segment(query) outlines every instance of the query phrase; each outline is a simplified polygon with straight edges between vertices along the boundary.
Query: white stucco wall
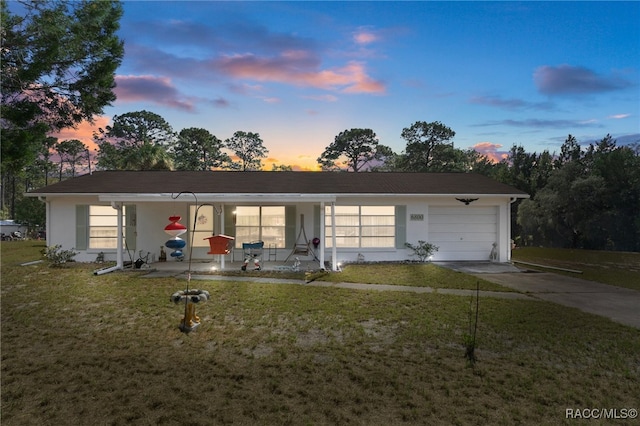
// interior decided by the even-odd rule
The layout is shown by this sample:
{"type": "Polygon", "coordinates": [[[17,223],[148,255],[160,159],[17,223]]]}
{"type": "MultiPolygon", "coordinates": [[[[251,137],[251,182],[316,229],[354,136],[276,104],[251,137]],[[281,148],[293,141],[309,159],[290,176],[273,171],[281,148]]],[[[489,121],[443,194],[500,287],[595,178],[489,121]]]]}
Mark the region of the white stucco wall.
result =
{"type": "MultiPolygon", "coordinates": [[[[168,217],[176,214],[182,216],[181,223],[188,225],[188,207],[194,200],[154,202],[136,202],[136,246],[131,255],[135,261],[138,251],[150,252],[155,259],[159,257],[160,249],[169,238],[163,228],[169,223],[168,217]]],[[[420,240],[429,241],[429,207],[459,207],[463,205],[452,197],[363,197],[356,200],[348,197],[338,197],[335,205],[406,205],[406,241],[415,244],[420,240]]],[[[99,202],[97,197],[53,197],[48,202],[47,245],[59,244],[66,249],[75,248],[76,238],[76,204],[110,204],[103,202],[99,202]]],[[[497,214],[497,224],[496,241],[498,245],[498,261],[505,262],[510,260],[510,200],[506,197],[484,197],[473,203],[473,207],[495,207],[497,214]]],[[[382,249],[368,248],[356,248],[350,249],[338,248],[337,262],[356,262],[360,253],[364,256],[365,261],[399,261],[411,258],[411,251],[406,249],[386,248],[382,249]]],[[[305,218],[305,231],[309,240],[315,237],[316,222],[314,206],[320,203],[297,203],[296,208],[296,222],[302,213],[305,218]]],[[[101,250],[83,250],[76,256],[76,260],[83,262],[93,261],[101,250]]],[[[193,251],[193,259],[214,260],[217,256],[207,254],[208,247],[196,247],[193,251]]],[[[455,256],[440,250],[433,257],[434,261],[454,260],[455,256]]],[[[277,253],[277,261],[282,262],[290,254],[290,249],[279,249],[277,253]]],[[[103,250],[106,260],[115,260],[116,250],[103,250]]],[[[325,249],[325,261],[331,261],[332,249],[325,249]]],[[[239,261],[243,256],[239,249],[234,258],[239,261]]],[[[222,212],[222,204],[215,203],[216,207],[222,212]]],[[[129,261],[129,255],[125,250],[124,260],[129,261]]],[[[299,231],[299,223],[296,223],[296,237],[299,231]]],[[[260,204],[247,202],[247,206],[260,204]]],[[[216,224],[216,231],[222,229],[216,224]]],[[[189,254],[189,246],[184,253],[189,254]]]]}
{"type": "MultiPolygon", "coordinates": [[[[47,245],[50,246],[60,245],[64,250],[76,249],[76,205],[98,203],[97,197],[68,197],[63,198],[55,197],[48,201],[47,215],[47,245]]],[[[97,253],[76,250],[80,252],[75,258],[76,261],[87,262],[95,260],[97,253]]],[[[114,255],[110,260],[115,260],[115,250],[114,255]]]]}

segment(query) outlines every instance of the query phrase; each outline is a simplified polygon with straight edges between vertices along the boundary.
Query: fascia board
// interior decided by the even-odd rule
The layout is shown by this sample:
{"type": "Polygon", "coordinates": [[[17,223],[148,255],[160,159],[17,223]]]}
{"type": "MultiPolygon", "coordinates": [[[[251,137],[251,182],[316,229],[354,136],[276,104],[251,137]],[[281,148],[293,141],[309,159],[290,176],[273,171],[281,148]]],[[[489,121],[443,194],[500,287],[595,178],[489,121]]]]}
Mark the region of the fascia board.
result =
{"type": "MultiPolygon", "coordinates": [[[[336,196],[332,194],[266,194],[262,193],[240,194],[204,194],[200,193],[196,195],[198,202],[220,202],[224,203],[241,202],[330,202],[335,201],[336,196]]],[[[164,194],[98,194],[99,200],[107,202],[111,201],[122,202],[160,202],[173,201],[192,202],[196,200],[191,193],[183,193],[178,198],[174,198],[177,194],[162,193],[164,194]]]]}
{"type": "Polygon", "coordinates": [[[529,194],[497,194],[483,193],[479,194],[469,193],[460,194],[462,193],[440,194],[426,194],[384,193],[375,194],[369,193],[341,193],[336,195],[337,197],[344,198],[350,197],[357,198],[422,198],[426,197],[433,198],[449,198],[453,197],[462,198],[460,197],[469,198],[475,197],[480,198],[494,197],[509,198],[530,198],[529,194]]]}

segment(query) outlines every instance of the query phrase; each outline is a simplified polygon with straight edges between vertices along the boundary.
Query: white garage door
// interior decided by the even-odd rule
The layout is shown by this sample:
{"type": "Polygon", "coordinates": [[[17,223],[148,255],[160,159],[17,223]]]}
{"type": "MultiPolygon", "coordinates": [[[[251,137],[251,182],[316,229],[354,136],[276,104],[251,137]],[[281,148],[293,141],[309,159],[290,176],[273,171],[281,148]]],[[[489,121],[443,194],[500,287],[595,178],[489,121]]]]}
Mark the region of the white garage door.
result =
{"type": "Polygon", "coordinates": [[[440,248],[434,255],[434,260],[489,260],[493,243],[497,241],[497,207],[478,207],[466,206],[464,207],[430,207],[428,218],[429,242],[434,244],[440,248]]]}

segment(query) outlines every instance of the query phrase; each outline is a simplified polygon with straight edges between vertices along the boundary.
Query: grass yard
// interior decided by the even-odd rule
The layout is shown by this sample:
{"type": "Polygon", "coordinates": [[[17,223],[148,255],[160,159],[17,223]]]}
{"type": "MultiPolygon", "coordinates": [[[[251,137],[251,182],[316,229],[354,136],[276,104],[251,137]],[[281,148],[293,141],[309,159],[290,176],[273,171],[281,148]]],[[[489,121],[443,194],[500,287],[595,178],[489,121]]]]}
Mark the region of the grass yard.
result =
{"type": "Polygon", "coordinates": [[[579,274],[526,266],[528,268],[548,271],[622,287],[640,290],[640,253],[568,249],[529,247],[513,250],[512,255],[513,259],[543,265],[582,271],[583,273],[579,274]]]}
{"type": "MultiPolygon", "coordinates": [[[[68,268],[54,269],[43,263],[25,267],[17,264],[36,259],[42,242],[2,242],[1,379],[1,425],[202,425],[227,424],[256,425],[386,425],[409,424],[450,425],[575,424],[564,416],[567,408],[640,408],[640,342],[638,330],[572,309],[544,302],[481,298],[475,368],[467,366],[463,339],[469,328],[470,298],[438,294],[363,291],[295,285],[276,285],[235,282],[198,281],[196,285],[211,292],[211,300],[197,308],[203,324],[188,336],[177,330],[183,308],[168,301],[171,293],[184,288],[185,281],[172,278],[149,280],[129,271],[93,276],[94,265],[71,264],[68,268]]],[[[632,424],[628,419],[613,419],[601,424],[632,424]]]]}
{"type": "Polygon", "coordinates": [[[475,291],[478,282],[481,290],[496,291],[512,291],[511,289],[465,274],[431,264],[411,263],[407,264],[401,263],[396,264],[392,263],[354,264],[346,265],[341,273],[328,275],[320,279],[335,282],[360,282],[364,281],[368,283],[440,288],[470,289],[475,291]]]}

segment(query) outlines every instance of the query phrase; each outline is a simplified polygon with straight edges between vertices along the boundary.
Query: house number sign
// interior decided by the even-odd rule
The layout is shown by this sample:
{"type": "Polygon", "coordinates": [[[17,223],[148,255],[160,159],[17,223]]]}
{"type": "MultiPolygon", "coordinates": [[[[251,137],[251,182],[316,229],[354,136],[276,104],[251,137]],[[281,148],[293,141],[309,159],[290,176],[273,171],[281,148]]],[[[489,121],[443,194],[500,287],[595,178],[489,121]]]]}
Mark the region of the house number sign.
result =
{"type": "Polygon", "coordinates": [[[413,221],[423,221],[424,219],[424,214],[410,214],[410,220],[413,221]]]}

